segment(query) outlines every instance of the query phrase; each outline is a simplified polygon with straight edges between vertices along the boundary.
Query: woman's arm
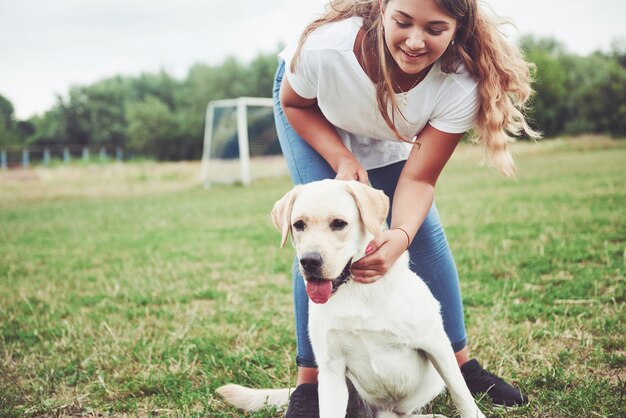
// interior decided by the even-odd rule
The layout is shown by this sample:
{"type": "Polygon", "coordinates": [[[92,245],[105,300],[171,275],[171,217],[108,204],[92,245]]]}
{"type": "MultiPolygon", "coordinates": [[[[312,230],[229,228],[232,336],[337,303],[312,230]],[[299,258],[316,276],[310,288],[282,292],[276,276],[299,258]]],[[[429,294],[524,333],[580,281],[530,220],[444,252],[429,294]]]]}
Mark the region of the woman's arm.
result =
{"type": "Polygon", "coordinates": [[[392,215],[392,223],[389,230],[382,233],[370,243],[370,250],[367,255],[352,265],[352,272],[355,276],[355,280],[368,283],[379,279],[391,266],[407,248],[407,237],[403,231],[393,228],[402,228],[409,236],[409,241],[413,239],[424,220],[433,202],[435,185],[440,174],[459,142],[464,134],[451,134],[440,131],[428,124],[419,134],[399,179],[393,200],[392,215]]]}
{"type": "Polygon", "coordinates": [[[286,77],[284,77],[281,84],[280,99],[286,118],[297,133],[325,159],[337,174],[335,178],[345,180],[356,180],[368,184],[367,172],[350,151],[346,148],[333,125],[324,116],[318,106],[317,99],[306,99],[298,95],[290,85],[286,77]]]}

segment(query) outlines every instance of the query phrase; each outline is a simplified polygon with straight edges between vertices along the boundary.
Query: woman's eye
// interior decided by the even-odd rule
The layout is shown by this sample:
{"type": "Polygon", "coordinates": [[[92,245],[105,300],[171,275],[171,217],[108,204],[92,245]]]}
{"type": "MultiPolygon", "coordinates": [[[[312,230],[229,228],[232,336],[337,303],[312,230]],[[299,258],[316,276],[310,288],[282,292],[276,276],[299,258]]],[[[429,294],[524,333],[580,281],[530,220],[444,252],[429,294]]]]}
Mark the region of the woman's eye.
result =
{"type": "Polygon", "coordinates": [[[336,220],[333,220],[330,226],[333,231],[342,230],[347,224],[348,223],[344,221],[339,219],[334,219],[336,220]]]}
{"type": "Polygon", "coordinates": [[[304,230],[306,225],[305,224],[301,219],[300,221],[298,221],[293,224],[293,228],[298,231],[300,231],[304,230]]]}
{"type": "Polygon", "coordinates": [[[437,36],[442,34],[443,32],[443,30],[437,30],[431,29],[427,31],[432,35],[437,36]]]}
{"type": "Polygon", "coordinates": [[[409,23],[397,20],[395,20],[397,26],[401,28],[406,28],[410,26],[410,24],[409,23]]]}

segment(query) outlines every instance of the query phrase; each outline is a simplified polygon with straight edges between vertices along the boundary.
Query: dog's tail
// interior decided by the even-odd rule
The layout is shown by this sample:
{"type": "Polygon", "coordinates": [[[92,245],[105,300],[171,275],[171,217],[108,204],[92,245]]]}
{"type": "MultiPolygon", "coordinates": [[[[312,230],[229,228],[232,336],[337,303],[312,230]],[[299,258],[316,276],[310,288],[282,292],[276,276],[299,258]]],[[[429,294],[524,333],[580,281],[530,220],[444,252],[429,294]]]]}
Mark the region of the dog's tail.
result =
{"type": "Polygon", "coordinates": [[[219,387],[217,391],[228,403],[240,409],[247,411],[256,411],[266,406],[280,408],[286,406],[289,400],[290,392],[290,388],[278,389],[253,389],[234,384],[230,384],[219,387]]]}

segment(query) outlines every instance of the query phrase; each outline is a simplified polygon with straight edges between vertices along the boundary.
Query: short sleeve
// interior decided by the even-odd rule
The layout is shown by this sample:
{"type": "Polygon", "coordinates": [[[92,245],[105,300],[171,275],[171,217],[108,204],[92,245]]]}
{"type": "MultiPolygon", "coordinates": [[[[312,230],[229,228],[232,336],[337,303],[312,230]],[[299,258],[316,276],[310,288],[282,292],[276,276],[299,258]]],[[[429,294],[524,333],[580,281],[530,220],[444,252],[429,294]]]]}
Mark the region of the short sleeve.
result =
{"type": "Polygon", "coordinates": [[[314,50],[310,50],[302,49],[299,56],[296,67],[295,72],[291,72],[291,62],[296,48],[293,46],[284,49],[279,55],[285,62],[285,76],[288,80],[290,85],[297,94],[306,99],[312,99],[317,97],[318,86],[319,54],[314,50]]]}
{"type": "Polygon", "coordinates": [[[430,125],[443,132],[456,134],[457,133],[464,133],[475,126],[477,114],[479,109],[479,100],[476,82],[469,85],[462,85],[458,83],[452,83],[440,96],[430,119],[429,120],[430,125]]]}

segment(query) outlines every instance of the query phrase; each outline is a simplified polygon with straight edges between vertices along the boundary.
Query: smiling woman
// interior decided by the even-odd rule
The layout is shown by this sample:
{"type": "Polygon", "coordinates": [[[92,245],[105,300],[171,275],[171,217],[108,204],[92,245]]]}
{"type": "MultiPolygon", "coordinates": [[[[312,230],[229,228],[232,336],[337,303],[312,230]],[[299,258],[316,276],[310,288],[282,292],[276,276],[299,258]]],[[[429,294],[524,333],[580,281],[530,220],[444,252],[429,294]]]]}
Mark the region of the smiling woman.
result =
{"type": "MultiPolygon", "coordinates": [[[[396,93],[401,93],[403,105],[408,94],[431,72],[430,66],[437,63],[444,74],[468,73],[469,77],[457,77],[458,82],[471,78],[478,82],[478,110],[472,115],[472,109],[465,109],[465,115],[475,116],[476,142],[481,143],[485,151],[486,159],[504,175],[514,175],[515,166],[506,145],[512,140],[507,133],[518,134],[523,132],[534,139],[539,136],[527,125],[522,111],[531,94],[529,64],[524,61],[518,49],[506,41],[499,31],[499,23],[496,18],[479,9],[475,1],[421,0],[336,0],[331,2],[328,14],[310,24],[304,32],[295,50],[287,53],[292,56],[289,70],[294,73],[304,44],[312,32],[328,23],[343,21],[356,15],[363,20],[354,40],[346,39],[347,43],[354,46],[353,52],[364,72],[375,87],[379,113],[389,130],[400,140],[412,140],[424,125],[417,125],[414,121],[427,115],[407,116],[407,108],[399,108],[396,93]],[[412,122],[404,131],[398,127],[397,114],[406,122],[412,122]]],[[[333,123],[349,132],[354,132],[355,128],[333,123]]],[[[466,85],[465,90],[474,90],[475,85],[466,85]]],[[[316,50],[315,42],[310,39],[309,44],[316,50]]],[[[451,126],[445,126],[443,131],[450,132],[451,126]]],[[[382,138],[386,136],[377,132],[375,137],[382,138]]]]}
{"type": "MultiPolygon", "coordinates": [[[[350,269],[355,281],[367,285],[380,279],[408,247],[413,271],[423,278],[441,305],[445,329],[469,388],[475,394],[487,392],[494,403],[510,406],[527,403],[526,397],[506,382],[484,370],[477,361],[469,358],[458,274],[434,202],[434,188],[440,174],[465,132],[474,129],[491,163],[504,175],[514,175],[515,164],[507,148],[511,133],[536,137],[537,133],[527,126],[523,111],[532,91],[530,84],[530,64],[524,61],[519,50],[504,39],[494,18],[479,8],[476,0],[334,0],[329,3],[326,13],[306,27],[299,41],[282,50],[274,88],[274,110],[280,144],[294,182],[299,184],[327,178],[361,181],[383,190],[393,203],[387,221],[391,227],[370,241],[365,257],[352,262],[350,269]]],[[[324,300],[331,289],[306,289],[298,270],[294,267],[294,290],[298,347],[298,387],[292,397],[287,417],[318,417],[317,402],[309,385],[317,383],[317,366],[324,368],[328,364],[319,364],[309,342],[307,302],[324,300]]]]}

